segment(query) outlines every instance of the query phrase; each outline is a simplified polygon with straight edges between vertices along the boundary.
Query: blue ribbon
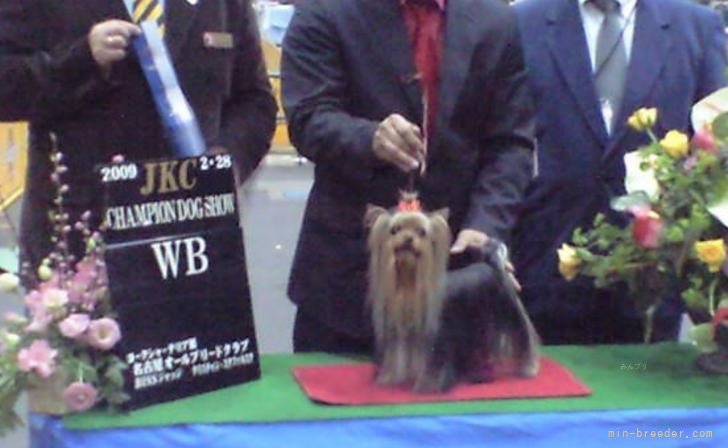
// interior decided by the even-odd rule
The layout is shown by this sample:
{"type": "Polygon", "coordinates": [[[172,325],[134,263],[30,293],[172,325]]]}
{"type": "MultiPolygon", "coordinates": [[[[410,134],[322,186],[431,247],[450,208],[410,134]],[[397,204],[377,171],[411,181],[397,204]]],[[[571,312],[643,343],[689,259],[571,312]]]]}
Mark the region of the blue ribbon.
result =
{"type": "Polygon", "coordinates": [[[133,39],[133,44],[150,89],[168,139],[172,147],[174,156],[181,158],[198,156],[204,153],[206,148],[196,117],[181,89],[168,52],[156,23],[149,21],[141,23],[142,34],[133,39]]]}

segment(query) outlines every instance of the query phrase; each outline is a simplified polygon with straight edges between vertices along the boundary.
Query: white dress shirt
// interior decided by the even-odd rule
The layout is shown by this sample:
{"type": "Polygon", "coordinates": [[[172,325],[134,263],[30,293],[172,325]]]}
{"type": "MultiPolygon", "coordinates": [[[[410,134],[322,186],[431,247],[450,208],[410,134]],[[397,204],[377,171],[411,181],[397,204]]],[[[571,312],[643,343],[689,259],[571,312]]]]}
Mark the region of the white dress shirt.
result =
{"type": "MultiPolygon", "coordinates": [[[[596,49],[598,34],[604,18],[604,13],[588,0],[578,0],[581,17],[587,43],[591,63],[592,71],[595,69],[596,49]]],[[[616,0],[620,6],[620,13],[622,25],[624,30],[622,35],[628,62],[630,58],[634,34],[634,28],[637,0],[616,0]]],[[[608,103],[602,103],[602,114],[608,131],[611,132],[610,126],[612,115],[617,112],[612,110],[608,103]]]]}

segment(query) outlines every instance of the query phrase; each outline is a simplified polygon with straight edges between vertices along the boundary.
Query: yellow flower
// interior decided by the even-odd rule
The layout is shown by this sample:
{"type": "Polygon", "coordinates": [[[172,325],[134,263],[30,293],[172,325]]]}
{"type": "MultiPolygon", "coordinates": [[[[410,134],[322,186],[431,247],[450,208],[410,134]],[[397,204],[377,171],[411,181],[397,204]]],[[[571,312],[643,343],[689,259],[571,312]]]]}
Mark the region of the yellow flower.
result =
{"type": "Polygon", "coordinates": [[[699,259],[708,265],[710,272],[717,272],[725,260],[726,256],[726,246],[723,239],[714,239],[716,240],[700,241],[695,243],[695,250],[699,259]]]}
{"type": "Polygon", "coordinates": [[[628,125],[637,131],[641,132],[653,127],[657,119],[657,108],[640,108],[631,115],[628,120],[628,125]]]}
{"type": "Polygon", "coordinates": [[[557,250],[559,261],[558,269],[562,276],[568,281],[572,280],[577,275],[581,261],[575,249],[571,246],[565,243],[557,250]]]}
{"type": "Polygon", "coordinates": [[[666,153],[673,159],[679,159],[684,157],[688,154],[689,148],[689,141],[687,135],[675,130],[670,130],[660,142],[660,144],[666,153]]]}

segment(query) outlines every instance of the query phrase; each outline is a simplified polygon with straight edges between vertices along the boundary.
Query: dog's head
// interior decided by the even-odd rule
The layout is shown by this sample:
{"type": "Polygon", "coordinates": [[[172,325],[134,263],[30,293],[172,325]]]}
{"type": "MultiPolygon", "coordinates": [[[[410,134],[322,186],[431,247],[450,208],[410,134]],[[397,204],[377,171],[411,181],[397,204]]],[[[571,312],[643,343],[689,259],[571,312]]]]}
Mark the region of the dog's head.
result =
{"type": "Polygon", "coordinates": [[[416,209],[399,209],[392,211],[376,206],[369,206],[365,218],[365,224],[370,229],[369,240],[369,248],[373,255],[394,263],[391,267],[404,268],[413,268],[419,265],[440,265],[447,262],[447,257],[451,240],[450,231],[447,223],[448,209],[443,209],[430,213],[426,213],[416,209]]]}

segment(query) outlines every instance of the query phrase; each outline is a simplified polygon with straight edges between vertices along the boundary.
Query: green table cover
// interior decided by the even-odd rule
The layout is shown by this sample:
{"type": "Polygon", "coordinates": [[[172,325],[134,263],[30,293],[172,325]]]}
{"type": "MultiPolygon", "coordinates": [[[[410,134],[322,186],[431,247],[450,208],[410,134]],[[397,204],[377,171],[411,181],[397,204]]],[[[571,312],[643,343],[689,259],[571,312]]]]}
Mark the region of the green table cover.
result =
{"type": "Polygon", "coordinates": [[[370,406],[332,406],[316,404],[309,401],[295,381],[291,372],[294,366],[352,362],[351,358],[323,354],[265,355],[261,356],[262,376],[260,380],[123,414],[93,412],[65,417],[64,422],[69,429],[91,429],[200,423],[244,422],[251,423],[334,419],[429,415],[536,412],[563,412],[630,409],[728,407],[728,376],[708,375],[698,370],[694,364],[697,353],[692,346],[672,343],[650,345],[592,346],[545,346],[543,352],[567,367],[594,392],[589,397],[521,399],[402,405],[370,406]]]}

